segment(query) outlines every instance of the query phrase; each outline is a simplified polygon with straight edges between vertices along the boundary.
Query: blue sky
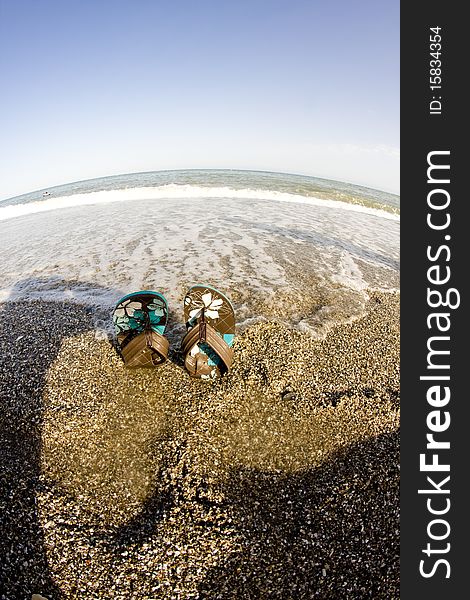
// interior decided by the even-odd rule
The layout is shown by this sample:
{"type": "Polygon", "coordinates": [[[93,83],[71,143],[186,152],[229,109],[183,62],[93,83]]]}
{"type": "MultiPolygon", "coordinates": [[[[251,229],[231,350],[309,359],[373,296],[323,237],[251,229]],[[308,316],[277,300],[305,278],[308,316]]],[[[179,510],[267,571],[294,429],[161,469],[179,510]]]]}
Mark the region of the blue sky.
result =
{"type": "Polygon", "coordinates": [[[0,0],[0,72],[2,84],[0,120],[0,199],[37,189],[77,180],[129,172],[184,168],[241,168],[293,172],[347,181],[399,193],[399,1],[391,0],[0,0]]]}

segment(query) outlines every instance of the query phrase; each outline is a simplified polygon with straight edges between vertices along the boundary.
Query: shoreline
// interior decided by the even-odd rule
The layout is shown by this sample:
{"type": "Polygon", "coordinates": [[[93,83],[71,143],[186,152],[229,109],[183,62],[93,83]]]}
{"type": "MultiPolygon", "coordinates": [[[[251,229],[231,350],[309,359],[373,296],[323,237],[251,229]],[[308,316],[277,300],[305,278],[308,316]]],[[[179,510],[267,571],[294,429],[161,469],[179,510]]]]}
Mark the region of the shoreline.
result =
{"type": "Polygon", "coordinates": [[[51,600],[81,596],[101,598],[191,598],[308,597],[331,598],[338,589],[347,589],[351,597],[399,598],[399,437],[399,293],[370,292],[365,315],[351,323],[339,324],[320,340],[271,320],[252,325],[236,336],[234,369],[221,380],[209,384],[190,379],[175,348],[179,340],[173,340],[169,363],[153,370],[126,370],[112,344],[91,331],[86,306],[36,301],[28,303],[7,302],[0,306],[0,393],[2,405],[0,435],[5,454],[0,477],[10,491],[1,501],[6,525],[1,547],[0,575],[10,596],[39,593],[51,600]]]}

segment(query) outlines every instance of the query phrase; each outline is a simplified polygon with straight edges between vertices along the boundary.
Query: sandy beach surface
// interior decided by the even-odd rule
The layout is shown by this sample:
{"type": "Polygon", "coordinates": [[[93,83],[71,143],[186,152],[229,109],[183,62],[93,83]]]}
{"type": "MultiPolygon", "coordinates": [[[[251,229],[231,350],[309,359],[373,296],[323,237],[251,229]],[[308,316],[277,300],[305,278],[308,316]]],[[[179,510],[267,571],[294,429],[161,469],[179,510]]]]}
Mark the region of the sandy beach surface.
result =
{"type": "Polygon", "coordinates": [[[322,340],[272,320],[250,325],[236,336],[233,370],[221,380],[209,383],[192,380],[184,370],[176,336],[171,338],[170,361],[155,370],[126,370],[111,340],[94,332],[88,307],[66,302],[7,302],[0,306],[0,489],[0,599],[5,600],[28,599],[37,592],[50,600],[79,598],[120,599],[308,599],[399,599],[399,294],[370,292],[364,317],[332,328],[322,340]]]}

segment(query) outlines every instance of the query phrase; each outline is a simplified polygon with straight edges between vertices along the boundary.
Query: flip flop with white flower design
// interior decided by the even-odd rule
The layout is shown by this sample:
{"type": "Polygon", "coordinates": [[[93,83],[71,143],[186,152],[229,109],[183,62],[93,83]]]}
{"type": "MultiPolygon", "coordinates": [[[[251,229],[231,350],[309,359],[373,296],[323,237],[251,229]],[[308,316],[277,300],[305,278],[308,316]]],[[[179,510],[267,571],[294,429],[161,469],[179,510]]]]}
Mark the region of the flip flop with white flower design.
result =
{"type": "Polygon", "coordinates": [[[164,296],[158,292],[145,290],[129,294],[120,299],[113,312],[113,321],[118,343],[124,363],[129,367],[151,367],[162,363],[167,359],[169,347],[168,341],[163,335],[167,324],[168,314],[168,305],[164,296]]]}
{"type": "Polygon", "coordinates": [[[233,307],[228,298],[217,289],[204,285],[196,285],[189,289],[184,300],[184,316],[188,332],[183,339],[181,347],[185,360],[185,366],[191,376],[203,379],[214,379],[221,376],[230,369],[233,357],[232,347],[235,331],[235,317],[233,307]]]}

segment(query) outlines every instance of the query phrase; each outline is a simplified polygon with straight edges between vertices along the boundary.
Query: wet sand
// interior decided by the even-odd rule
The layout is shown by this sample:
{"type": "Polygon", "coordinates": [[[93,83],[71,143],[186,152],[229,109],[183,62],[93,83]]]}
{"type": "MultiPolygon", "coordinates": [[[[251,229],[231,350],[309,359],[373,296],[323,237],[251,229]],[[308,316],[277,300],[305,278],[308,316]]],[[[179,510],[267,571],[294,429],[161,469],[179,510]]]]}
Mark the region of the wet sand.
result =
{"type": "Polygon", "coordinates": [[[399,294],[371,292],[364,318],[337,326],[320,340],[275,321],[250,325],[236,337],[233,370],[220,381],[209,383],[192,380],[184,370],[178,351],[179,339],[171,339],[170,361],[155,370],[126,370],[111,341],[94,334],[88,308],[64,302],[5,303],[0,310],[0,398],[1,482],[0,598],[11,600],[39,593],[48,598],[178,599],[201,598],[219,599],[399,598],[399,294]]]}

